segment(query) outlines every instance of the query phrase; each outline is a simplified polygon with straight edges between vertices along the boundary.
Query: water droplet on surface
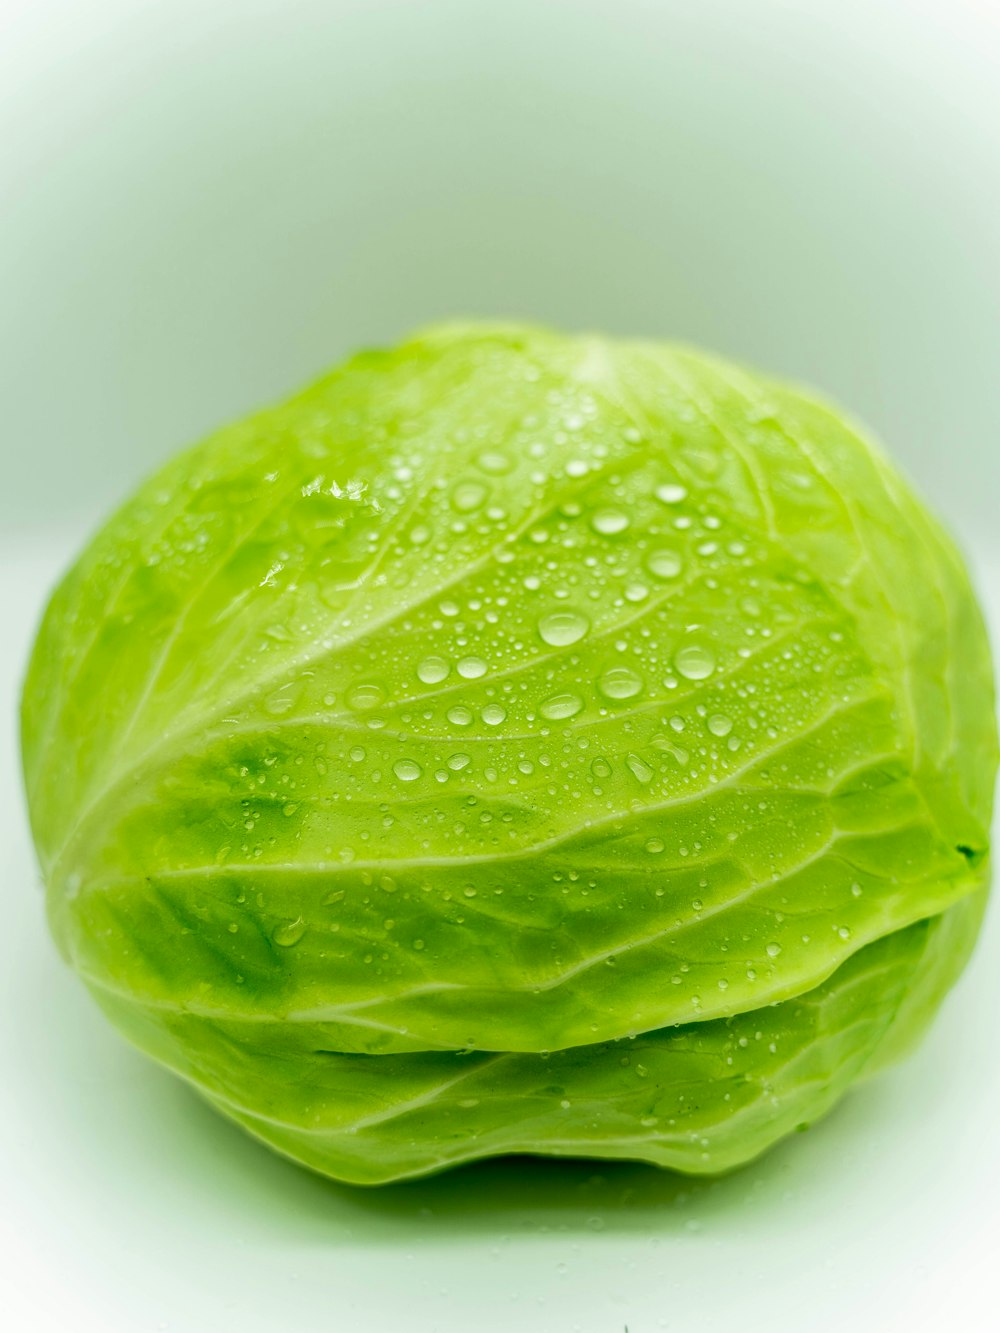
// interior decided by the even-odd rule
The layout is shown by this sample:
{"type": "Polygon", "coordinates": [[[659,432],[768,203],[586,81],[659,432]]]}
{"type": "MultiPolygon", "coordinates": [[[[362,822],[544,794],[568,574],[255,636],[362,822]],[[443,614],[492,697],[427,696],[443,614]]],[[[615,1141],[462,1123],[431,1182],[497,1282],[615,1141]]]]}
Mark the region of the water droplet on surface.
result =
{"type": "Polygon", "coordinates": [[[649,553],[646,560],[646,567],[653,576],[662,580],[668,580],[676,577],[680,574],[683,567],[683,562],[679,552],[666,548],[662,548],[649,553]]]}
{"type": "Polygon", "coordinates": [[[625,762],[627,766],[637,780],[643,783],[648,783],[653,777],[653,771],[637,754],[631,753],[627,755],[625,762]]]}
{"type": "Polygon", "coordinates": [[[411,759],[400,759],[393,763],[393,772],[400,781],[410,782],[419,778],[423,771],[420,765],[411,759]]]}
{"type": "Polygon", "coordinates": [[[450,756],[447,761],[448,767],[454,771],[460,771],[467,767],[471,761],[469,755],[462,753],[457,753],[450,756]]]}
{"type": "Polygon", "coordinates": [[[708,649],[698,644],[690,644],[678,651],[674,658],[674,664],[679,674],[689,680],[701,680],[706,678],[714,672],[716,664],[714,654],[708,649]]]}
{"type": "Polygon", "coordinates": [[[640,693],[643,687],[642,679],[628,667],[618,666],[609,669],[598,679],[598,689],[605,698],[615,701],[629,699],[640,693]]]}
{"type": "Polygon", "coordinates": [[[480,482],[474,481],[465,481],[456,485],[452,492],[452,505],[459,512],[471,512],[481,506],[488,494],[488,488],[480,482]]]}
{"type": "Polygon", "coordinates": [[[447,716],[448,720],[454,725],[462,727],[470,725],[473,720],[473,714],[470,708],[463,705],[456,705],[448,709],[447,716]]]}
{"type": "Polygon", "coordinates": [[[674,483],[664,483],[657,487],[655,492],[656,498],[665,504],[679,504],[687,497],[687,489],[682,485],[674,483]]]}
{"type": "Polygon", "coordinates": [[[482,721],[486,724],[492,726],[500,725],[506,718],[507,714],[505,708],[495,702],[487,705],[482,709],[481,714],[482,721]]]}
{"type": "Polygon", "coordinates": [[[569,693],[562,693],[550,697],[541,704],[539,710],[542,716],[550,720],[564,720],[572,717],[579,713],[584,706],[584,702],[579,696],[569,693]]]}
{"type": "Polygon", "coordinates": [[[646,851],[652,854],[658,854],[663,852],[665,844],[662,839],[655,837],[648,839],[645,845],[646,851]]]}
{"type": "Polygon", "coordinates": [[[380,685],[373,683],[359,683],[352,686],[347,692],[346,701],[351,709],[357,711],[367,711],[380,705],[385,700],[385,692],[380,685]]]}
{"type": "Polygon", "coordinates": [[[589,618],[578,612],[571,609],[552,613],[543,617],[538,624],[539,635],[546,644],[556,647],[568,646],[577,642],[585,636],[590,626],[589,618]]]}
{"type": "Polygon", "coordinates": [[[625,531],[630,525],[629,515],[620,510],[609,508],[603,508],[596,511],[591,518],[591,527],[598,533],[605,536],[616,535],[625,531]]]}
{"type": "Polygon", "coordinates": [[[270,715],[279,716],[285,714],[293,707],[299,695],[301,687],[297,682],[289,682],[275,690],[266,697],[264,704],[266,710],[270,715]]]}
{"type": "Polygon", "coordinates": [[[450,673],[450,663],[445,659],[439,656],[429,656],[419,663],[417,670],[418,678],[424,683],[429,685],[438,683],[444,680],[450,673]]]}
{"type": "Polygon", "coordinates": [[[277,925],[272,933],[273,942],[282,947],[292,947],[304,936],[306,929],[305,920],[300,916],[292,920],[286,921],[277,925]]]}
{"type": "Polygon", "coordinates": [[[781,952],[781,946],[775,942],[771,942],[766,945],[766,952],[768,956],[773,958],[778,956],[781,952]]]}
{"type": "Polygon", "coordinates": [[[487,663],[478,657],[470,656],[460,660],[457,665],[458,674],[467,679],[476,679],[481,677],[487,672],[487,663]]]}
{"type": "Polygon", "coordinates": [[[476,460],[477,465],[485,472],[491,475],[503,475],[511,471],[513,465],[510,459],[504,454],[493,451],[488,451],[480,454],[476,460]]]}
{"type": "Polygon", "coordinates": [[[730,718],[722,714],[712,714],[707,721],[707,726],[710,732],[714,735],[721,738],[727,736],[732,730],[733,724],[730,718]]]}

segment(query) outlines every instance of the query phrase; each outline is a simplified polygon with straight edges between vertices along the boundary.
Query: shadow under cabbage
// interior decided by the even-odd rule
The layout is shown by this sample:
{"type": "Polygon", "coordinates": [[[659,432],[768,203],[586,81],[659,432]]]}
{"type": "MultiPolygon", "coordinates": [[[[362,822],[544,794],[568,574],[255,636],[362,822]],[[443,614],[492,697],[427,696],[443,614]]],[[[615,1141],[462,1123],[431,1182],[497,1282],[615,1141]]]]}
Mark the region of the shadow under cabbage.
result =
{"type": "Polygon", "coordinates": [[[843,1133],[864,1135],[862,1125],[846,1127],[844,1120],[864,1120],[872,1108],[862,1105],[880,1094],[877,1085],[857,1089],[821,1121],[751,1163],[721,1176],[692,1177],[642,1163],[534,1156],[499,1157],[455,1167],[425,1178],[378,1186],[356,1186],[333,1181],[282,1157],[223,1119],[191,1089],[172,1082],[189,1152],[194,1137],[229,1191],[257,1197],[240,1205],[265,1210],[272,1221],[286,1215],[317,1238],[342,1238],[369,1243],[464,1237],[504,1240],[527,1235],[587,1236],[604,1232],[668,1239],[694,1233],[723,1220],[756,1226],[809,1181],[822,1190],[818,1176],[844,1168],[843,1133]]]}

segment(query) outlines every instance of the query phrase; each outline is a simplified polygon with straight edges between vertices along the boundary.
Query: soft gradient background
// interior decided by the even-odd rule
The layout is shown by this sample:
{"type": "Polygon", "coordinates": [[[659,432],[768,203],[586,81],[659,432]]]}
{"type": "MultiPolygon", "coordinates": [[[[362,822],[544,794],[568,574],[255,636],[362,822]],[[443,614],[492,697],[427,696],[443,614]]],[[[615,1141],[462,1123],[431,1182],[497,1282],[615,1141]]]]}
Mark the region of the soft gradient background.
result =
{"type": "Polygon", "coordinates": [[[871,422],[962,538],[997,625],[1000,621],[1000,405],[1000,7],[987,0],[35,0],[0,3],[0,344],[3,714],[0,1056],[0,1302],[14,1330],[333,1333],[641,1333],[992,1330],[1000,1189],[997,912],[973,965],[916,1058],[855,1095],[827,1122],[746,1171],[720,1182],[692,1184],[642,1168],[503,1162],[376,1194],[332,1187],[266,1154],[120,1043],[58,961],[45,935],[14,760],[14,695],[43,593],[85,532],[159,460],[219,422],[286,393],[359,344],[386,341],[441,315],[503,315],[699,342],[828,391],[871,422]]]}

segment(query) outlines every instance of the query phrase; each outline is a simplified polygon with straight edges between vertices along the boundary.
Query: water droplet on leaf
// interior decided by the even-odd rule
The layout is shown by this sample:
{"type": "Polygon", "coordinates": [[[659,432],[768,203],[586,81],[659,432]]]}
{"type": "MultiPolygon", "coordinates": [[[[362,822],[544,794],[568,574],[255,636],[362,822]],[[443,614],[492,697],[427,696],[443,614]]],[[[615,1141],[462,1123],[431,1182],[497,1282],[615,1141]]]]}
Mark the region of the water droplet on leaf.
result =
{"type": "Polygon", "coordinates": [[[271,715],[278,716],[285,714],[293,707],[301,691],[301,686],[296,682],[289,682],[269,694],[264,701],[265,710],[271,715]]]}
{"type": "Polygon", "coordinates": [[[543,617],[538,623],[538,633],[546,644],[556,647],[568,646],[577,642],[586,635],[590,623],[587,617],[575,610],[566,610],[552,613],[543,617]]]}
{"type": "Polygon", "coordinates": [[[385,693],[382,687],[375,683],[359,683],[352,686],[347,693],[346,700],[349,707],[356,711],[366,711],[376,707],[384,701],[385,693]]]}
{"type": "Polygon", "coordinates": [[[646,566],[650,573],[657,578],[663,580],[673,579],[679,575],[683,567],[683,562],[679,553],[666,547],[650,552],[646,560],[646,566]]]}
{"type": "Polygon", "coordinates": [[[539,710],[542,716],[550,720],[564,720],[572,717],[581,711],[584,706],[584,702],[579,696],[569,693],[562,693],[550,697],[541,704],[539,710]]]}
{"type": "Polygon", "coordinates": [[[306,930],[306,924],[304,918],[300,916],[292,920],[282,922],[274,928],[272,935],[273,942],[282,947],[292,947],[301,940],[306,930]]]}
{"type": "Polygon", "coordinates": [[[609,508],[603,508],[596,510],[591,519],[591,527],[601,535],[616,535],[625,531],[630,525],[629,515],[620,510],[609,508]]]}
{"type": "Polygon", "coordinates": [[[465,481],[456,485],[452,493],[452,505],[459,512],[471,512],[481,506],[488,494],[488,488],[480,482],[472,481],[465,481]]]}
{"type": "Polygon", "coordinates": [[[674,664],[679,674],[689,680],[699,680],[704,679],[711,675],[715,669],[715,657],[709,649],[697,644],[690,644],[678,651],[674,659],[674,664]]]}
{"type": "Polygon", "coordinates": [[[626,765],[639,782],[648,783],[653,777],[653,771],[637,754],[631,753],[626,756],[626,765]]]}
{"type": "Polygon", "coordinates": [[[444,680],[450,673],[450,663],[441,656],[429,656],[419,663],[417,670],[418,678],[425,684],[435,684],[444,680]]]}
{"type": "Polygon", "coordinates": [[[633,671],[629,668],[624,666],[617,666],[611,668],[604,673],[597,682],[599,690],[604,697],[610,700],[616,701],[628,699],[640,693],[643,687],[642,679],[633,671]]]}
{"type": "Polygon", "coordinates": [[[487,672],[487,663],[478,657],[470,656],[460,660],[457,665],[458,674],[467,679],[478,679],[487,672]]]}

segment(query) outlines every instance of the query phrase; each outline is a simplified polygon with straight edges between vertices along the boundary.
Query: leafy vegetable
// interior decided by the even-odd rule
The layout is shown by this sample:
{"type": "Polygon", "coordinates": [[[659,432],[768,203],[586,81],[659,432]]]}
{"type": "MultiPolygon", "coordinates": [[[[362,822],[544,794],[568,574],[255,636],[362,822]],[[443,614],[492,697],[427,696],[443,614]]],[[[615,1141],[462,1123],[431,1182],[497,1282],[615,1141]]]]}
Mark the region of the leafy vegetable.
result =
{"type": "Polygon", "coordinates": [[[808,396],[685,348],[477,325],[432,328],[394,351],[363,353],[290,402],[221,432],[165,467],[103,528],[55,593],[38,635],[23,698],[23,745],[29,804],[56,940],[125,1034],[272,1146],[338,1178],[370,1184],[508,1150],[639,1158],[694,1172],[733,1167],[828,1108],[852,1081],[914,1040],[966,960],[985,904],[989,823],[997,755],[989,648],[966,574],[952,544],[879,451],[831,409],[808,396]]]}

